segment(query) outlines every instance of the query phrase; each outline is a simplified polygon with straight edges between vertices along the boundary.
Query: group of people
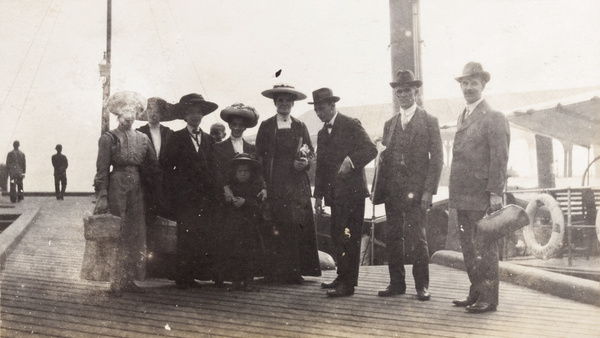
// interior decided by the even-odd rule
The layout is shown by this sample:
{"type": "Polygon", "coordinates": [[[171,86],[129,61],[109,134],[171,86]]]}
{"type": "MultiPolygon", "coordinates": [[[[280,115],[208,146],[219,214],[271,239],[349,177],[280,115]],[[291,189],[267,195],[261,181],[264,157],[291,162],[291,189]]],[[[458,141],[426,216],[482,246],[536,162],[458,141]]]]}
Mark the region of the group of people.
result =
{"type": "MultiPolygon", "coordinates": [[[[218,286],[231,280],[233,289],[252,291],[254,278],[262,275],[266,281],[293,284],[303,283],[303,276],[321,276],[311,196],[315,198],[314,212],[323,213],[323,205],[331,206],[331,236],[337,268],[336,280],[321,285],[330,297],[351,296],[357,286],[365,199],[371,196],[374,203],[385,203],[387,226],[386,246],[388,253],[390,284],[378,296],[389,297],[406,293],[404,261],[405,246],[414,258],[413,273],[418,300],[429,301],[429,256],[425,228],[426,213],[436,193],[443,165],[443,152],[438,120],[415,103],[421,83],[411,71],[400,70],[391,85],[400,104],[400,111],[385,124],[382,143],[387,147],[380,155],[378,175],[371,195],[366,181],[364,167],[377,157],[377,148],[359,121],[339,112],[335,104],[340,100],[329,87],[312,91],[312,106],[324,125],[317,135],[315,185],[312,194],[308,173],[315,151],[306,125],[290,114],[295,102],[308,97],[293,87],[281,84],[262,92],[263,96],[273,100],[277,114],[261,122],[254,146],[243,139],[244,130],[258,125],[259,116],[255,109],[242,103],[233,104],[221,110],[220,118],[228,124],[231,137],[218,141],[226,135],[224,126],[214,125],[209,135],[199,128],[202,118],[218,109],[218,105],[195,93],[185,95],[172,107],[162,99],[152,98],[147,102],[136,92],[117,92],[107,101],[107,110],[118,116],[119,126],[100,137],[95,185],[98,196],[95,213],[109,212],[121,218],[121,232],[116,251],[117,262],[109,267],[110,295],[119,296],[124,292],[144,292],[133,281],[144,279],[146,258],[146,226],[159,214],[177,220],[177,244],[174,280],[177,287],[183,289],[201,287],[197,280],[213,279],[218,286]],[[183,119],[188,125],[175,132],[159,123],[169,119],[183,119]],[[135,118],[148,120],[148,124],[134,131],[131,127],[135,118]]],[[[506,118],[489,106],[481,96],[490,76],[479,63],[471,62],[466,65],[461,76],[457,77],[467,104],[458,121],[450,174],[450,207],[458,210],[459,233],[471,286],[468,297],[453,303],[475,313],[495,310],[498,303],[498,252],[496,243],[477,236],[476,223],[487,211],[501,208],[508,158],[509,130],[506,118]]],[[[101,255],[101,247],[88,255],[101,255]]]]}

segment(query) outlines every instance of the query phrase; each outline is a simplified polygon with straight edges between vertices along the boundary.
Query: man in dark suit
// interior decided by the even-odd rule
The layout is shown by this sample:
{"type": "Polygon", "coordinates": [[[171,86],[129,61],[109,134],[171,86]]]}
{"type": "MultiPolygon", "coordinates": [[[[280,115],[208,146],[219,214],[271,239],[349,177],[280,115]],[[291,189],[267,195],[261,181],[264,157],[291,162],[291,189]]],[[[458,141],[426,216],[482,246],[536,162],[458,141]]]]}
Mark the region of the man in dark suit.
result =
{"type": "Polygon", "coordinates": [[[387,220],[386,235],[386,245],[390,277],[390,283],[386,290],[381,291],[377,294],[383,297],[404,294],[406,290],[404,260],[405,239],[413,260],[412,270],[418,299],[422,301],[429,300],[429,255],[425,227],[425,216],[432,203],[432,195],[436,194],[443,163],[443,149],[438,120],[416,104],[415,100],[422,81],[416,80],[411,70],[399,70],[396,76],[395,82],[390,83],[400,104],[400,112],[385,123],[382,144],[387,147],[381,154],[383,164],[380,168],[380,178],[376,184],[384,200],[387,220]]]}
{"type": "Polygon", "coordinates": [[[176,108],[180,115],[187,123],[186,127],[173,133],[168,143],[161,161],[163,167],[168,173],[167,177],[171,181],[166,185],[171,191],[172,203],[176,219],[178,223],[177,240],[177,257],[176,286],[181,289],[201,286],[193,280],[199,275],[199,268],[211,269],[210,237],[212,222],[212,212],[217,204],[218,195],[223,193],[218,188],[221,182],[220,177],[215,169],[214,150],[214,138],[201,130],[199,126],[203,117],[217,109],[217,104],[205,100],[201,95],[193,93],[182,97],[176,108]]]}
{"type": "Polygon", "coordinates": [[[137,130],[147,135],[151,141],[157,155],[159,159],[164,156],[164,155],[169,138],[173,132],[170,128],[161,124],[160,122],[165,122],[170,120],[174,117],[169,115],[170,104],[161,98],[157,97],[153,97],[148,99],[147,107],[146,111],[142,114],[143,119],[147,119],[148,123],[145,125],[138,128],[137,130]]]}
{"type": "Polygon", "coordinates": [[[54,169],[55,194],[57,200],[64,200],[64,196],[66,188],[67,182],[66,170],[68,167],[68,160],[66,156],[62,152],[62,145],[58,144],[54,149],[58,152],[52,156],[51,159],[54,169]]]}
{"type": "Polygon", "coordinates": [[[10,201],[14,203],[19,202],[24,199],[23,179],[24,179],[26,171],[26,158],[24,153],[20,150],[19,151],[20,143],[17,139],[13,143],[13,150],[7,154],[6,164],[8,173],[10,177],[10,201]]]}
{"type": "Polygon", "coordinates": [[[454,141],[449,186],[449,207],[457,209],[459,233],[466,268],[471,284],[467,299],[452,301],[457,306],[466,307],[467,312],[478,313],[496,310],[498,303],[499,284],[498,267],[498,245],[496,241],[487,239],[477,234],[477,223],[486,213],[488,209],[492,211],[500,209],[503,202],[502,197],[506,182],[510,135],[509,123],[503,113],[493,110],[482,97],[482,92],[490,79],[490,74],[482,69],[481,63],[469,62],[464,68],[462,76],[455,78],[460,84],[466,103],[466,108],[458,119],[457,130],[454,141]]]}
{"type": "Polygon", "coordinates": [[[314,108],[317,115],[325,124],[318,134],[317,147],[317,160],[314,195],[316,212],[322,213],[322,202],[325,198],[325,205],[331,206],[331,238],[336,251],[337,277],[332,283],[323,283],[322,288],[335,289],[327,292],[327,296],[334,297],[352,296],[357,285],[360,259],[360,245],[364,216],[365,200],[369,195],[364,173],[364,166],[373,160],[377,154],[377,149],[362,126],[359,120],[348,117],[338,112],[335,103],[340,99],[328,88],[321,88],[312,92],[314,108]]]}

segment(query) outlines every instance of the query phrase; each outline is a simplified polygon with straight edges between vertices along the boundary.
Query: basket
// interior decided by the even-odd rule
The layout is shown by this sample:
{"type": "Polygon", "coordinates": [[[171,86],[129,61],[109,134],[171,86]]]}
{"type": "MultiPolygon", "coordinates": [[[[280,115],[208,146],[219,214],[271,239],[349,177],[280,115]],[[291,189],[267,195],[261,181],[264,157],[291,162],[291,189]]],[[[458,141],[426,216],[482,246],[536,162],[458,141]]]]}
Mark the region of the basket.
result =
{"type": "Polygon", "coordinates": [[[86,240],[110,240],[119,238],[121,227],[121,218],[110,214],[101,214],[84,217],[83,219],[84,225],[84,235],[86,240]]]}

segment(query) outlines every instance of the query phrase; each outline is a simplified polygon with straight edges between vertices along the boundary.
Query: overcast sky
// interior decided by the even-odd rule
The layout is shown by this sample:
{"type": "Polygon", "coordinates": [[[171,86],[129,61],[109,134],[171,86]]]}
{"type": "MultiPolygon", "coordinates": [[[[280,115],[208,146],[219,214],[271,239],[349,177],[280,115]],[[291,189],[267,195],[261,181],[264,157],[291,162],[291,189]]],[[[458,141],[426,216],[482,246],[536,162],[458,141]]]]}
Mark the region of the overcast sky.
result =
{"type": "MultiPolygon", "coordinates": [[[[237,101],[256,106],[263,120],[275,114],[272,102],[259,93],[280,81],[291,83],[308,95],[313,90],[327,85],[341,98],[339,107],[391,102],[390,37],[389,3],[385,0],[294,0],[211,1],[191,0],[114,0],[113,5],[112,90],[136,90],[146,96],[159,96],[176,103],[183,94],[196,92],[224,107],[237,101]],[[279,79],[273,76],[280,68],[283,74],[279,79]]],[[[0,8],[0,149],[8,151],[14,139],[19,139],[28,157],[28,183],[36,190],[52,190],[50,158],[56,143],[62,143],[70,160],[72,170],[91,174],[69,181],[72,191],[89,191],[94,171],[95,155],[99,135],[102,87],[97,68],[106,45],[106,0],[1,0],[0,8]]],[[[600,84],[600,1],[566,0],[427,0],[421,2],[422,57],[425,99],[461,95],[454,79],[467,61],[478,60],[493,76],[485,92],[494,93],[591,86],[600,84]]],[[[205,129],[218,120],[218,111],[206,117],[201,125],[205,129]]],[[[293,114],[298,115],[311,108],[305,101],[296,103],[293,114]]],[[[183,123],[172,123],[177,130],[183,123]]]]}

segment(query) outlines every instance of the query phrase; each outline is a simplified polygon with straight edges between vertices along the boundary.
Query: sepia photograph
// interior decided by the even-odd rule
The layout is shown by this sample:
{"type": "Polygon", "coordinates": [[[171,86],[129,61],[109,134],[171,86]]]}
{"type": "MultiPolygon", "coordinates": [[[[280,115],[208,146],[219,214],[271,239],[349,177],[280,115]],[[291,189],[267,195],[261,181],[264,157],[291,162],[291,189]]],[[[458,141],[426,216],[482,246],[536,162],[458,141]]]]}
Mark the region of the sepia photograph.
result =
{"type": "Polygon", "coordinates": [[[0,9],[0,337],[396,337],[447,336],[454,337],[597,337],[600,315],[600,2],[591,0],[1,0],[0,9]]]}

